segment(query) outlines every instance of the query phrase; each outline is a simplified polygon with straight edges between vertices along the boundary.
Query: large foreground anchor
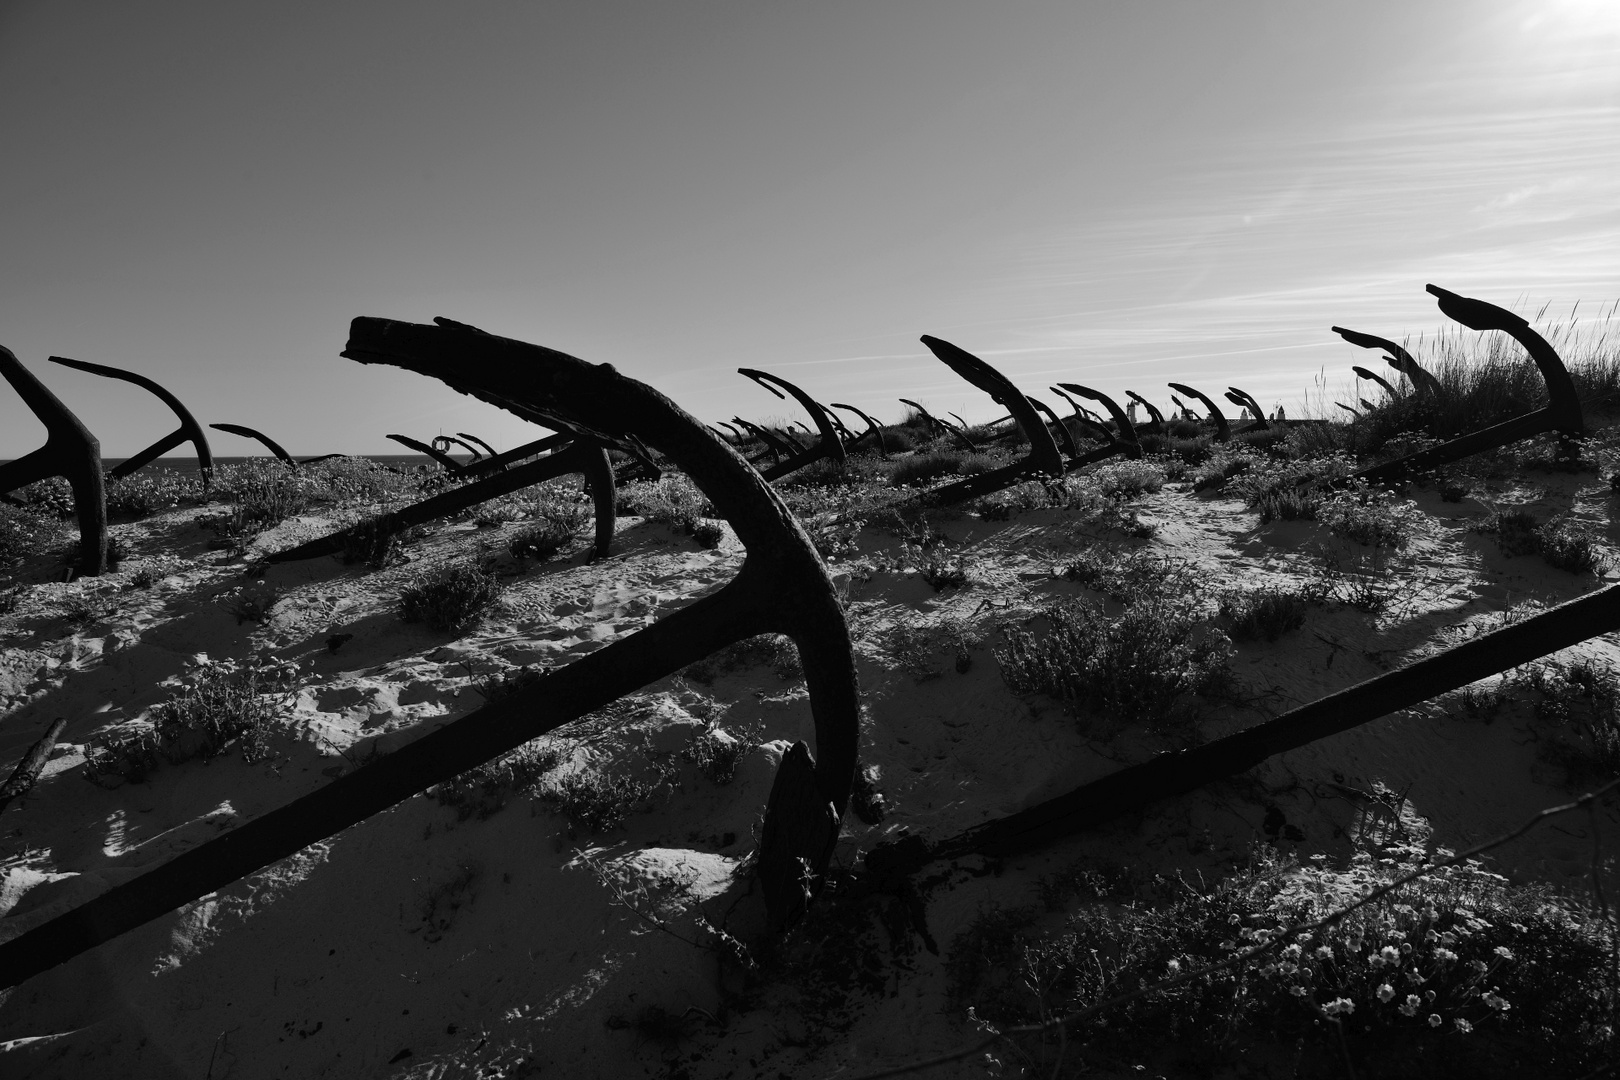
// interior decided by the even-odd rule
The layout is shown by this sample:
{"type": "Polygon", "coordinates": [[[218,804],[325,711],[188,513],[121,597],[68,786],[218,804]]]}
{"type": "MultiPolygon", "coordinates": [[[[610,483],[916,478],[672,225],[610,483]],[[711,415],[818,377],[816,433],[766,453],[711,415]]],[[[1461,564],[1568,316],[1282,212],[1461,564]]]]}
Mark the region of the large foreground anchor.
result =
{"type": "Polygon", "coordinates": [[[1496,305],[1453,293],[1428,283],[1425,290],[1436,297],[1442,313],[1476,331],[1497,330],[1505,332],[1523,346],[1537,366],[1548,388],[1549,400],[1546,406],[1400,459],[1360,471],[1353,476],[1371,483],[1398,479],[1410,473],[1424,471],[1487,450],[1547,432],[1558,432],[1561,456],[1571,459],[1579,456],[1578,438],[1584,433],[1582,410],[1571,378],[1556,350],[1521,317],[1496,305]]]}
{"type": "Polygon", "coordinates": [[[106,571],[107,521],[104,480],[98,441],[82,422],[9,351],[0,345],[0,372],[48,431],[45,444],[21,458],[0,465],[0,495],[53,476],[65,477],[72,491],[80,534],[78,574],[97,576],[106,571]]]}
{"type": "Polygon", "coordinates": [[[1620,586],[1613,586],[1333,694],[1238,733],[1188,750],[1161,754],[1013,814],[974,827],[933,844],[914,837],[872,851],[867,866],[880,880],[908,873],[932,861],[977,853],[995,856],[1036,849],[1155,802],[1188,793],[1219,779],[1253,767],[1270,757],[1347,730],[1592,638],[1620,630],[1620,586]]]}
{"type": "Polygon", "coordinates": [[[53,356],[46,359],[50,362],[98,375],[132,383],[147,390],[164,402],[179,419],[180,425],[176,430],[109,470],[107,475],[115,479],[130,475],[187,440],[193,443],[204,492],[208,490],[213,472],[213,459],[205,433],[185,405],[171,392],[150,378],[124,369],[62,357],[53,356]]]}
{"type": "Polygon", "coordinates": [[[770,928],[780,932],[801,914],[829,860],[849,798],[856,764],[859,698],[850,637],[834,587],[811,541],[771,487],[701,424],[651,387],[567,355],[440,319],[436,327],[361,317],[353,321],[346,357],[365,363],[387,363],[428,375],[530,420],[600,442],[639,450],[642,439],[680,465],[734,528],[748,551],[742,569],[728,585],[645,628],[544,676],[535,686],[489,704],[307,795],[196,847],[0,945],[0,985],[11,986],[253,872],[550,731],[742,638],[773,631],[788,634],[798,646],[810,695],[818,761],[801,742],[786,754],[768,799],[757,862],[770,928]]]}

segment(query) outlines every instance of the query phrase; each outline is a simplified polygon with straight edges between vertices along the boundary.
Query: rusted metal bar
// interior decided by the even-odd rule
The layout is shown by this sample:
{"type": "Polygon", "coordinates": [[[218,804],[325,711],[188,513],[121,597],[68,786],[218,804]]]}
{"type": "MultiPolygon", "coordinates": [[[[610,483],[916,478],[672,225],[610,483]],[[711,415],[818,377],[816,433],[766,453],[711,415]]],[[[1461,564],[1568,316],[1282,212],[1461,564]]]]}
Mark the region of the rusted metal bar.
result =
{"type": "Polygon", "coordinates": [[[898,400],[914,409],[924,420],[930,428],[938,433],[948,435],[961,443],[969,453],[977,452],[978,448],[964,432],[932,415],[927,409],[911,399],[899,398],[898,400]]]}
{"type": "Polygon", "coordinates": [[[830,403],[830,407],[834,409],[842,409],[856,414],[868,424],[868,431],[850,440],[851,448],[856,441],[868,434],[874,434],[881,455],[887,456],[888,450],[882,433],[881,426],[868,414],[852,405],[837,403],[830,403]]]}
{"type": "Polygon", "coordinates": [[[281,445],[263,433],[247,426],[225,423],[213,423],[208,427],[256,440],[271,451],[274,456],[290,466],[297,467],[298,463],[281,445]]]}
{"type": "Polygon", "coordinates": [[[909,503],[919,506],[941,506],[990,493],[1035,476],[1061,476],[1066,467],[1057,444],[1026,396],[1014,384],[987,362],[949,342],[925,334],[921,340],[938,358],[964,379],[988,394],[1001,406],[1007,408],[1029,442],[1030,449],[1026,457],[1007,466],[961,480],[915,496],[909,503]]]}
{"type": "Polygon", "coordinates": [[[386,438],[390,439],[433,459],[453,475],[462,473],[464,467],[447,454],[430,444],[422,442],[401,434],[387,434],[386,438]]]}
{"type": "Polygon", "coordinates": [[[1191,749],[1164,754],[1113,773],[1057,797],[938,842],[880,849],[868,857],[868,865],[879,877],[906,873],[935,860],[978,854],[1000,856],[1036,849],[1150,804],[1191,792],[1213,781],[1253,767],[1271,757],[1345,731],[1599,635],[1620,631],[1620,585],[1568,602],[1522,622],[1492,632],[1292,710],[1249,729],[1191,749]]]}
{"type": "Polygon", "coordinates": [[[462,439],[443,435],[439,435],[432,440],[432,444],[443,452],[448,453],[451,445],[459,445],[472,455],[472,459],[466,464],[470,466],[478,462],[483,456],[478,449],[462,439]],[[441,441],[444,445],[440,446],[441,441]]]}
{"type": "Polygon", "coordinates": [[[1173,403],[1180,411],[1182,419],[1196,422],[1201,420],[1185,404],[1180,398],[1172,394],[1171,398],[1173,403]]]}
{"type": "Polygon", "coordinates": [[[1378,407],[1376,404],[1364,398],[1358,398],[1360,404],[1365,410],[1372,411],[1378,407]]]}
{"type": "Polygon", "coordinates": [[[1269,422],[1262,408],[1254,397],[1241,389],[1234,387],[1229,387],[1225,396],[1235,404],[1248,410],[1255,420],[1247,430],[1262,430],[1269,427],[1269,422]]]}
{"type": "Polygon", "coordinates": [[[657,391],[597,364],[444,320],[431,327],[363,317],[354,321],[345,356],[361,362],[390,364],[439,378],[454,389],[605,445],[627,447],[645,441],[682,467],[735,529],[748,554],[733,582],[645,628],[544,676],[537,685],[487,705],[305,796],[196,847],[1,945],[0,980],[8,987],[365,819],[429,787],[496,757],[738,640],[761,633],[785,632],[798,646],[811,698],[817,757],[796,746],[791,777],[780,773],[768,804],[757,862],[771,928],[778,932],[796,920],[829,861],[853,783],[857,749],[859,698],[851,641],[834,587],[809,538],[773,490],[735,452],[657,391]]]}
{"type": "Polygon", "coordinates": [[[1036,410],[1044,415],[1049,424],[1057,427],[1059,443],[1071,459],[1078,458],[1080,453],[1072,434],[1068,428],[1051,408],[1044,403],[1032,396],[1026,395],[1030,403],[1036,410]]]}
{"type": "Polygon", "coordinates": [[[1331,332],[1336,333],[1349,343],[1363,348],[1381,349],[1390,354],[1384,357],[1386,362],[1409,379],[1415,390],[1442,394],[1442,387],[1438,379],[1421,366],[1409,352],[1391,340],[1339,327],[1333,325],[1331,332]]]}
{"type": "Polygon", "coordinates": [[[569,444],[573,436],[566,434],[553,434],[463,467],[461,475],[467,478],[475,478],[506,470],[511,466],[542,453],[557,451],[569,444]]]}
{"type": "Polygon", "coordinates": [[[1412,472],[1423,471],[1490,449],[1543,433],[1558,432],[1562,453],[1571,458],[1579,457],[1579,445],[1576,440],[1584,434],[1582,411],[1572,380],[1556,350],[1521,317],[1496,305],[1459,295],[1430,284],[1425,289],[1436,297],[1442,313],[1475,331],[1498,330],[1507,333],[1524,347],[1541,373],[1548,388],[1549,404],[1539,409],[1398,460],[1358,472],[1355,476],[1374,483],[1397,478],[1412,472]]]}
{"type": "Polygon", "coordinates": [[[1230,439],[1231,429],[1224,415],[1212,399],[1201,392],[1185,384],[1177,383],[1168,383],[1171,389],[1200,401],[1206,407],[1207,419],[1216,426],[1215,440],[1223,442],[1230,439]]]}
{"type": "Polygon", "coordinates": [[[1358,365],[1353,365],[1352,370],[1359,378],[1374,382],[1384,388],[1392,398],[1399,397],[1398,391],[1389,382],[1368,368],[1358,365]]]}
{"type": "Polygon", "coordinates": [[[954,419],[959,427],[965,432],[970,428],[966,421],[956,414],[947,412],[947,415],[954,419]]]}
{"type": "Polygon", "coordinates": [[[773,465],[779,463],[786,457],[791,457],[794,451],[786,443],[763,427],[734,416],[733,422],[751,434],[769,450],[772,456],[773,465]]]}
{"type": "Polygon", "coordinates": [[[177,396],[150,378],[128,370],[62,357],[53,356],[46,359],[50,362],[101,376],[125,381],[144,388],[162,400],[178,418],[180,426],[174,431],[111,469],[107,474],[114,479],[129,475],[188,440],[193,444],[204,491],[208,490],[213,475],[213,459],[205,433],[194,417],[177,396]]]}
{"type": "Polygon", "coordinates": [[[609,554],[616,518],[616,502],[612,471],[603,446],[587,441],[574,441],[555,454],[459,486],[397,510],[390,511],[340,531],[268,556],[267,562],[280,563],[338,554],[355,541],[397,535],[409,528],[452,514],[486,501],[569,473],[584,472],[592,493],[596,527],[594,553],[599,558],[609,554]]]}
{"type": "Polygon", "coordinates": [[[847,458],[845,447],[827,410],[797,386],[779,377],[757,369],[739,368],[739,373],[751,379],[780,399],[785,400],[784,390],[795,398],[816,423],[820,436],[817,444],[774,466],[762,475],[768,481],[773,481],[790,474],[818,460],[829,458],[841,467],[847,458]]]}
{"type": "Polygon", "coordinates": [[[49,477],[62,476],[72,491],[80,537],[79,557],[76,573],[92,577],[106,572],[107,520],[104,478],[98,441],[85,425],[7,349],[0,345],[0,372],[48,431],[45,444],[21,458],[0,465],[0,496],[49,477]]]}
{"type": "Polygon", "coordinates": [[[1137,425],[1138,432],[1146,432],[1156,434],[1164,432],[1164,419],[1162,413],[1150,402],[1146,398],[1135,392],[1127,390],[1127,396],[1145,408],[1150,418],[1149,423],[1137,425]]]}
{"type": "Polygon", "coordinates": [[[33,788],[48,761],[53,747],[67,726],[66,718],[57,718],[50,724],[42,737],[26,752],[9,777],[0,787],[0,811],[4,810],[9,803],[25,794],[33,788]]]}
{"type": "Polygon", "coordinates": [[[1112,445],[1118,442],[1114,431],[1060,387],[1053,386],[1049,388],[1070,404],[1074,411],[1073,418],[1090,432],[1103,439],[1106,444],[1112,445]]]}
{"type": "Polygon", "coordinates": [[[499,456],[492,446],[483,440],[468,433],[458,432],[457,434],[459,438],[475,443],[485,451],[489,457],[495,457],[499,456]]]}
{"type": "Polygon", "coordinates": [[[1334,403],[1340,408],[1350,413],[1357,419],[1361,418],[1361,413],[1353,407],[1340,403],[1334,403]]]}
{"type": "Polygon", "coordinates": [[[1119,405],[1111,397],[1096,390],[1076,383],[1060,383],[1060,388],[1102,404],[1113,420],[1120,436],[1117,441],[1075,459],[1069,466],[1069,471],[1121,454],[1133,459],[1142,457],[1143,451],[1134,426],[1119,405]]]}

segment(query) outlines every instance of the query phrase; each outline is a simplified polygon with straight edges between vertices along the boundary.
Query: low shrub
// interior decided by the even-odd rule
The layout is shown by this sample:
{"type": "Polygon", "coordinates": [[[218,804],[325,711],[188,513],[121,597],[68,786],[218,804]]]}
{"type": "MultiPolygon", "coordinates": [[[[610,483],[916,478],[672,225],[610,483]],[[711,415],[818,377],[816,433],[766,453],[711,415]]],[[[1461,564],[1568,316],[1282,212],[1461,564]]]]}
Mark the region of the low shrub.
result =
{"type": "Polygon", "coordinates": [[[740,725],[730,732],[717,724],[711,724],[691,738],[681,752],[681,757],[695,765],[702,774],[718,787],[731,783],[741,760],[758,748],[762,743],[764,729],[762,723],[740,725]]]}
{"type": "Polygon", "coordinates": [[[186,504],[201,503],[205,498],[200,477],[176,473],[166,469],[153,469],[116,479],[108,478],[104,486],[108,518],[115,520],[138,520],[186,504]]]}
{"type": "Polygon", "coordinates": [[[1314,933],[1281,936],[1289,926],[1321,917],[1423,865],[1421,849],[1398,847],[1358,854],[1341,870],[1317,857],[1301,866],[1267,849],[1256,850],[1249,866],[1207,892],[1184,885],[1159,905],[1085,903],[1060,932],[1042,932],[1036,908],[988,909],[951,943],[945,965],[952,999],[982,1021],[1002,1026],[1039,1022],[1225,959],[1256,944],[1278,943],[1254,959],[1115,1006],[1070,1035],[1072,1050],[1104,1057],[1174,1044],[1189,1074],[1224,1071],[1232,1062],[1287,1057],[1295,1075],[1335,1075],[1351,1064],[1357,1075],[1431,1077],[1578,1075],[1613,1061],[1617,1043],[1611,1016],[1617,990],[1607,975],[1613,928],[1569,906],[1544,886],[1515,886],[1472,861],[1442,868],[1314,933]]]}
{"type": "Polygon", "coordinates": [[[790,681],[802,677],[802,668],[797,648],[791,638],[778,634],[765,634],[741,640],[726,646],[705,659],[687,666],[681,673],[684,678],[709,686],[720,676],[741,669],[761,665],[770,665],[781,680],[790,681]]]}
{"type": "Polygon", "coordinates": [[[691,535],[704,517],[716,517],[715,508],[687,476],[678,473],[667,475],[656,481],[634,481],[619,487],[617,499],[619,513],[643,517],[647,521],[663,525],[682,535],[691,535]]]}
{"type": "Polygon", "coordinates": [[[600,833],[620,827],[631,813],[644,809],[657,791],[669,778],[664,772],[649,780],[602,772],[580,771],[566,774],[551,780],[540,788],[540,797],[568,820],[568,837],[600,833]]]}
{"type": "Polygon", "coordinates": [[[1165,470],[1155,462],[1143,460],[1104,463],[1087,473],[1084,479],[1108,499],[1123,500],[1161,491],[1166,480],[1165,470]]]}
{"type": "Polygon", "coordinates": [[[1539,523],[1533,514],[1525,510],[1508,510],[1495,512],[1475,529],[1480,532],[1494,535],[1499,550],[1508,557],[1537,553],[1551,566],[1574,573],[1603,574],[1612,562],[1601,550],[1592,531],[1574,523],[1564,516],[1555,517],[1544,523],[1539,523]]]}
{"type": "Polygon", "coordinates": [[[1095,712],[1112,721],[1140,723],[1152,729],[1171,729],[1188,720],[1187,695],[1222,693],[1230,687],[1232,649],[1227,636],[1207,625],[1193,599],[1152,593],[1129,603],[1118,617],[1109,617],[1098,603],[1082,599],[1063,601],[1042,612],[1049,626],[1043,635],[1016,628],[1008,630],[1006,647],[994,651],[1006,683],[1017,693],[1045,693],[1073,708],[1095,712]]]}
{"type": "Polygon", "coordinates": [[[236,619],[238,626],[245,622],[262,623],[268,618],[271,610],[280,599],[279,593],[274,588],[259,590],[243,590],[234,594],[225,601],[223,605],[236,619]]]}
{"type": "Polygon", "coordinates": [[[699,546],[711,550],[719,547],[725,536],[725,528],[718,520],[706,518],[699,521],[692,531],[692,537],[699,546]]]}
{"type": "Polygon", "coordinates": [[[63,529],[55,514],[0,503],[0,567],[11,566],[40,551],[42,547],[52,546],[63,529]]]}
{"type": "Polygon", "coordinates": [[[511,753],[476,767],[434,787],[431,794],[440,805],[454,807],[459,821],[488,819],[509,804],[512,799],[532,791],[544,776],[556,768],[565,757],[565,747],[548,739],[540,739],[528,743],[511,753]]]}
{"type": "Polygon", "coordinates": [[[86,778],[99,786],[113,787],[113,777],[129,783],[141,783],[162,762],[177,764],[193,759],[212,760],[234,743],[244,761],[251,763],[269,758],[274,721],[291,705],[291,683],[297,672],[294,665],[260,660],[239,661],[227,660],[201,665],[190,676],[175,695],[151,709],[148,723],[94,742],[86,754],[86,778]]]}
{"type": "Polygon", "coordinates": [[[925,485],[944,476],[953,476],[962,472],[964,464],[968,461],[968,455],[958,451],[928,451],[894,459],[888,471],[888,484],[894,487],[907,487],[925,485]]]}
{"type": "Polygon", "coordinates": [[[1520,688],[1534,694],[1533,713],[1542,729],[1537,756],[1563,770],[1566,785],[1572,788],[1607,781],[1620,774],[1620,680],[1612,670],[1589,659],[1566,663],[1545,659],[1518,671],[1498,694],[1520,688]]]}
{"type": "Polygon", "coordinates": [[[1421,515],[1411,500],[1401,500],[1390,490],[1359,484],[1325,495],[1316,512],[1317,519],[1327,525],[1334,534],[1368,546],[1401,550],[1408,546],[1417,533],[1421,515]]]}
{"type": "Polygon", "coordinates": [[[1237,640],[1257,640],[1276,641],[1283,633],[1303,627],[1309,602],[1306,597],[1296,592],[1274,588],[1267,588],[1246,592],[1235,592],[1221,596],[1219,614],[1231,621],[1231,637],[1237,640]]]}
{"type": "Polygon", "coordinates": [[[398,534],[385,516],[365,520],[344,531],[341,537],[340,560],[346,565],[363,564],[374,569],[381,569],[399,560],[398,545],[398,534]]]}
{"type": "Polygon", "coordinates": [[[472,627],[500,596],[503,587],[495,575],[487,573],[471,562],[459,562],[446,565],[437,571],[419,577],[400,593],[401,615],[405,622],[426,622],[431,629],[440,632],[462,632],[472,627]]]}

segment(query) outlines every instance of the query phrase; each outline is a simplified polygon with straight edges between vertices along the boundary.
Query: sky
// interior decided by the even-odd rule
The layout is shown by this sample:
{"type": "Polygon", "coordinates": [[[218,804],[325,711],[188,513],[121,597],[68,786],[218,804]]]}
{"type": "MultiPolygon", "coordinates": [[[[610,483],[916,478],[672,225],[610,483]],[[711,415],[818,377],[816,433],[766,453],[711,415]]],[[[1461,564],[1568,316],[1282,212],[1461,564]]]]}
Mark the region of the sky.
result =
{"type": "MultiPolygon", "coordinates": [[[[1330,5],[1281,0],[959,3],[954,0],[561,2],[169,2],[157,5],[0,0],[0,340],[92,429],[106,457],[130,456],[176,427],[171,413],[145,390],[47,363],[52,354],[129,369],[168,385],[200,420],[258,427],[297,454],[398,452],[384,436],[470,432],[505,450],[543,432],[421,375],[341,359],[350,319],[365,314],[425,323],[438,315],[605,363],[656,387],[703,421],[804,417],[735,371],[754,366],[894,422],[903,396],[978,421],[1004,412],[938,362],[917,339],[931,333],[987,359],[1027,392],[1062,407],[1046,387],[1065,380],[1168,404],[1167,381],[1187,382],[1216,397],[1231,384],[1298,415],[1320,380],[1342,402],[1359,393],[1349,367],[1378,359],[1327,332],[1334,323],[1400,340],[1444,325],[1425,282],[1521,311],[1594,316],[1620,298],[1620,5],[1608,0],[1370,0],[1330,5]]],[[[0,388],[0,460],[42,445],[45,431],[9,389],[0,388]]],[[[260,453],[249,440],[212,432],[216,455],[260,453]]]]}

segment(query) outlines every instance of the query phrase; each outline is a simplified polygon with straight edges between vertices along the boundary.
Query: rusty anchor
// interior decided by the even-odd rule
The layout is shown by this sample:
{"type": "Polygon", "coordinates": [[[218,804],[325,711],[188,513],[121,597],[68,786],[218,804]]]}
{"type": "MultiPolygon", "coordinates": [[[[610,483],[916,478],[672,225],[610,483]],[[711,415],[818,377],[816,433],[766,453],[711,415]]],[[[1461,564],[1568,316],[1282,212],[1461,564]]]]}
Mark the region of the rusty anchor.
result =
{"type": "Polygon", "coordinates": [[[1442,386],[1437,378],[1421,366],[1409,352],[1390,340],[1336,326],[1329,329],[1352,345],[1369,349],[1381,349],[1388,353],[1384,358],[1389,365],[1408,378],[1415,390],[1431,392],[1437,395],[1442,394],[1442,386]]]}
{"type": "Polygon", "coordinates": [[[52,356],[47,358],[49,362],[102,376],[132,383],[147,390],[163,401],[178,418],[180,427],[108,471],[108,476],[117,479],[131,474],[188,440],[193,444],[204,491],[208,490],[213,474],[213,459],[205,433],[188,409],[176,396],[154,380],[131,371],[69,358],[52,356]]]}
{"type": "Polygon", "coordinates": [[[770,929],[779,933],[799,917],[827,865],[853,785],[857,751],[859,698],[851,640],[833,584],[806,533],[773,490],[742,458],[662,394],[601,365],[441,319],[431,326],[360,317],[353,322],[345,357],[364,363],[384,363],[416,371],[520,415],[607,445],[638,447],[642,439],[682,467],[734,528],[748,551],[741,571],[727,586],[602,649],[547,674],[534,686],[490,704],[316,790],[189,850],[0,945],[0,983],[10,987],[453,777],[532,740],[743,637],[783,632],[797,643],[808,685],[816,739],[815,758],[801,741],[784,758],[768,800],[757,863],[770,929]]]}
{"type": "Polygon", "coordinates": [[[1523,346],[1542,375],[1548,390],[1549,402],[1541,408],[1391,462],[1361,470],[1352,477],[1374,483],[1398,479],[1410,473],[1424,471],[1478,453],[1547,432],[1559,434],[1560,456],[1570,460],[1579,458],[1579,440],[1585,432],[1582,410],[1571,378],[1556,350],[1521,317],[1503,308],[1428,284],[1425,290],[1435,296],[1442,313],[1474,331],[1498,330],[1506,333],[1523,346]]]}
{"type": "Polygon", "coordinates": [[[830,408],[848,411],[858,416],[868,425],[868,429],[859,436],[852,437],[847,444],[847,449],[853,449],[855,443],[868,434],[873,434],[881,455],[887,456],[888,449],[882,433],[881,426],[870,415],[856,407],[846,404],[831,402],[830,408]]]}
{"type": "Polygon", "coordinates": [[[1057,477],[1065,472],[1065,463],[1054,439],[1027,396],[991,365],[949,342],[925,334],[921,340],[939,359],[965,380],[988,394],[1000,405],[1008,410],[1029,442],[1029,453],[1019,461],[921,493],[906,502],[917,507],[941,506],[997,491],[1020,481],[1040,476],[1057,477]]]}
{"type": "Polygon", "coordinates": [[[1231,434],[1230,425],[1219,408],[1212,399],[1201,392],[1185,384],[1171,382],[1167,384],[1172,390],[1198,400],[1205,406],[1207,414],[1206,419],[1216,426],[1215,441],[1222,442],[1229,441],[1231,434]]]}
{"type": "Polygon", "coordinates": [[[946,435],[956,440],[970,453],[978,452],[978,447],[963,431],[933,415],[919,403],[910,399],[898,398],[902,403],[912,408],[922,418],[929,429],[940,435],[946,435]]]}
{"type": "Polygon", "coordinates": [[[739,373],[754,381],[780,399],[785,400],[784,390],[793,396],[808,413],[816,424],[820,437],[815,445],[792,456],[762,473],[763,478],[768,481],[779,479],[824,458],[830,459],[841,468],[846,459],[845,447],[827,410],[797,386],[779,377],[758,369],[738,368],[739,373]]]}
{"type": "Polygon", "coordinates": [[[93,577],[107,571],[107,516],[104,479],[98,441],[85,425],[8,350],[0,345],[0,372],[47,430],[46,443],[23,457],[0,466],[0,496],[49,477],[62,476],[71,488],[80,535],[79,557],[76,573],[93,577]]]}

